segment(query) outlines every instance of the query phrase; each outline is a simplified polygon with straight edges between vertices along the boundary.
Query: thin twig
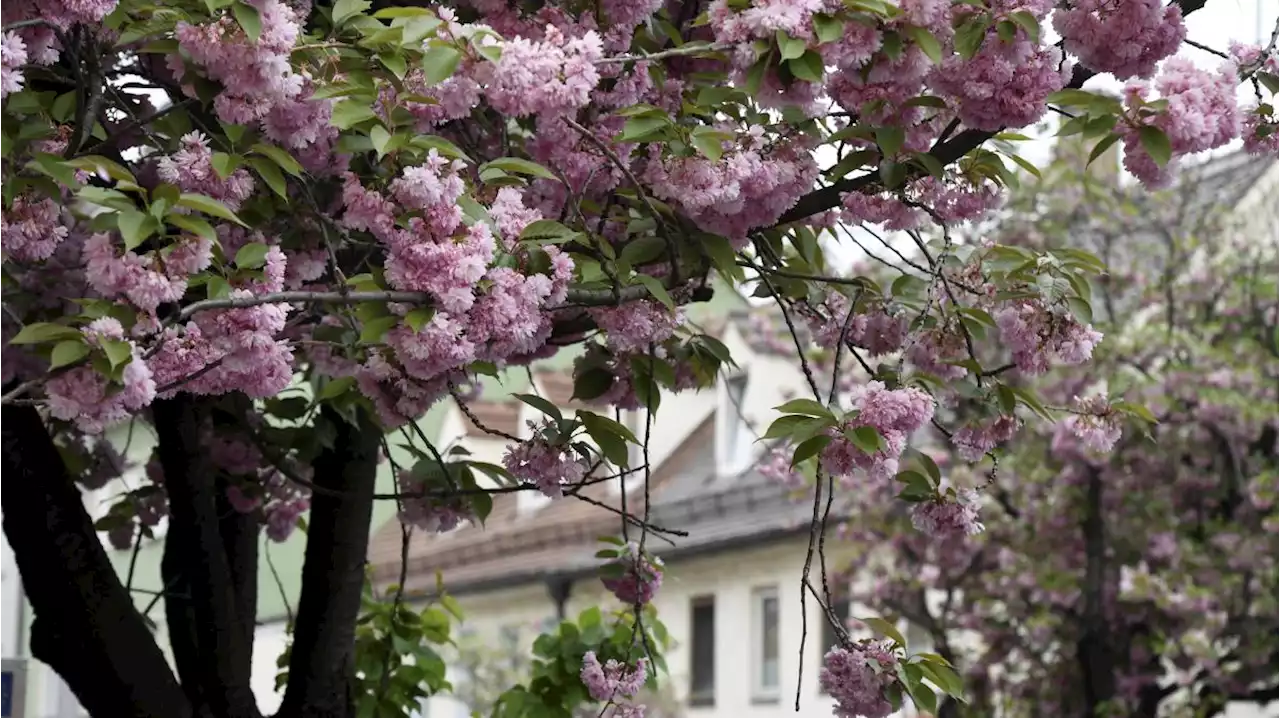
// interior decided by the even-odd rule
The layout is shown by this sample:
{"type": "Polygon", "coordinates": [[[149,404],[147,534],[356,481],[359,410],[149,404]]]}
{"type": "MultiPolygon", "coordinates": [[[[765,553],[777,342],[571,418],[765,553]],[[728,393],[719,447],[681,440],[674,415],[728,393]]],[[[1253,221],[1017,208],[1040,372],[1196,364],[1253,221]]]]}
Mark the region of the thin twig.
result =
{"type": "Polygon", "coordinates": [[[644,53],[633,55],[620,55],[598,59],[595,64],[611,64],[633,62],[649,62],[668,58],[695,55],[702,53],[721,52],[731,49],[732,45],[727,43],[703,44],[690,43],[677,48],[651,53],[644,53]]]}

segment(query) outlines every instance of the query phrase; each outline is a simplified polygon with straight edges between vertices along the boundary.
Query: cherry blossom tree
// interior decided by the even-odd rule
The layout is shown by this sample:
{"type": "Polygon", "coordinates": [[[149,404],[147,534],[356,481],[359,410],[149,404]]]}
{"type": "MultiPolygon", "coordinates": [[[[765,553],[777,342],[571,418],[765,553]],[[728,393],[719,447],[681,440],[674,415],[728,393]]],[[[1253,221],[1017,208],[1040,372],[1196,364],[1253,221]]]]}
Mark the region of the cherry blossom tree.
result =
{"type": "MultiPolygon", "coordinates": [[[[370,670],[355,654],[373,502],[396,501],[407,537],[486,519],[494,493],[527,490],[575,501],[584,485],[649,471],[648,434],[616,421],[617,411],[659,407],[663,393],[708,387],[732,356],[685,318],[688,306],[747,284],[780,307],[813,395],[786,405],[770,433],[794,446],[787,463],[815,476],[812,557],[821,541],[817,509],[839,488],[891,481],[914,431],[949,421],[936,407],[957,398],[999,413],[993,423],[952,427],[977,457],[1017,433],[1016,406],[1051,415],[1022,381],[1059,365],[1085,366],[1102,337],[1089,320],[1088,280],[1106,268],[1093,254],[958,243],[952,231],[998,206],[1022,166],[1016,131],[1057,108],[1100,147],[1121,143],[1129,169],[1155,187],[1181,158],[1243,137],[1257,151],[1275,151],[1275,46],[1226,50],[1219,70],[1205,71],[1176,56],[1199,0],[1069,4],[999,0],[821,0],[407,4],[350,0],[314,5],[304,0],[14,0],[1,11],[0,100],[3,104],[3,524],[34,610],[32,655],[54,667],[93,715],[259,717],[250,684],[259,536],[284,541],[306,518],[307,544],[280,716],[351,716],[370,670]],[[518,397],[546,415],[514,443],[500,467],[434,446],[417,421],[441,400],[468,409],[484,382],[563,351],[573,352],[575,398],[598,409],[568,415],[537,395],[518,397]],[[831,269],[823,252],[845,227],[866,221],[912,232],[921,250],[890,287],[831,269]],[[135,547],[167,518],[161,574],[172,669],[98,540],[135,547]],[[103,520],[91,522],[79,495],[132,469],[103,431],[126,422],[151,428],[157,441],[143,485],[125,490],[103,520]],[[830,387],[819,386],[792,314],[826,347],[830,387]],[[1133,79],[1121,101],[1079,90],[1097,72],[1133,79]],[[841,364],[892,354],[862,385],[841,364]],[[374,492],[380,463],[397,478],[394,494],[374,492]],[[1255,88],[1256,104],[1234,101],[1241,82],[1255,88]]],[[[947,663],[905,654],[902,646],[850,642],[828,656],[822,676],[849,716],[931,696],[922,680],[959,692],[947,663]]],[[[607,550],[601,578],[635,614],[626,651],[606,656],[630,677],[651,647],[641,616],[663,573],[646,550],[647,518],[620,513],[620,545],[607,550]]],[[[601,699],[582,667],[590,646],[573,641],[555,666],[503,706],[510,715],[552,715],[592,698],[619,716],[639,710],[632,700],[601,699]]],[[[975,498],[930,483],[912,495],[922,527],[976,529],[975,498]]],[[[422,636],[396,590],[390,599],[390,635],[422,636]]],[[[1143,416],[1140,405],[1086,405],[1080,412],[1143,416]]],[[[830,597],[804,569],[805,595],[828,606],[830,597]]]]}
{"type": "MultiPolygon", "coordinates": [[[[1110,335],[1086,370],[1059,369],[1031,384],[1047,405],[1063,407],[1062,421],[1042,424],[992,454],[999,465],[974,466],[974,434],[943,436],[898,475],[900,494],[909,496],[936,476],[970,500],[960,512],[925,503],[911,514],[885,485],[867,485],[839,496],[852,520],[832,531],[860,557],[852,568],[837,564],[851,599],[879,612],[905,618],[928,634],[936,652],[962,669],[968,703],[946,702],[940,716],[1104,715],[1109,716],[1218,715],[1230,700],[1265,704],[1278,700],[1276,512],[1277,426],[1272,404],[1277,398],[1276,225],[1242,225],[1242,217],[1223,211],[1258,178],[1258,163],[1242,168],[1251,180],[1193,172],[1173,191],[1148,196],[1083,173],[1084,154],[1047,170],[1045,180],[1011,200],[996,235],[1014,247],[1037,248],[1059,236],[1108,260],[1109,275],[1093,285],[1094,321],[1110,335]],[[1158,422],[1138,432],[1116,407],[1126,400],[1147,406],[1158,422]]],[[[980,408],[962,401],[950,413],[979,427],[992,426],[980,408]]]]}

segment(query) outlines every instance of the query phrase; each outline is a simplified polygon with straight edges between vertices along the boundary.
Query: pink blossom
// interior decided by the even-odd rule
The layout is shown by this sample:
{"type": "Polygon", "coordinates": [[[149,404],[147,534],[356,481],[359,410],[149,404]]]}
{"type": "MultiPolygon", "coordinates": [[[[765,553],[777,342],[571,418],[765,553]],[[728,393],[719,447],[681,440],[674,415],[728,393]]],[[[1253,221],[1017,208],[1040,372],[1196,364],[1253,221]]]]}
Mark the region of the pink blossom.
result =
{"type": "Polygon", "coordinates": [[[403,495],[399,516],[400,522],[417,527],[432,533],[442,533],[451,531],[464,521],[474,520],[474,511],[461,497],[431,496],[424,493],[430,489],[425,481],[419,476],[410,471],[402,471],[397,474],[397,484],[399,492],[403,495]]]}
{"type": "Polygon", "coordinates": [[[918,530],[936,538],[952,538],[975,535],[982,532],[984,528],[978,519],[978,513],[980,498],[976,491],[968,488],[955,493],[954,500],[949,501],[945,499],[929,500],[916,504],[912,513],[912,524],[918,530]]]}
{"type": "Polygon", "coordinates": [[[489,103],[502,114],[514,117],[530,115],[559,115],[584,106],[589,102],[591,92],[600,80],[594,63],[603,57],[602,39],[594,32],[588,32],[579,38],[566,38],[559,29],[548,25],[543,42],[535,42],[520,36],[503,43],[501,56],[493,69],[493,77],[486,90],[489,103]]]}
{"type": "Polygon", "coordinates": [[[535,437],[508,448],[503,458],[503,465],[517,480],[535,485],[547,496],[554,498],[562,496],[563,484],[574,485],[581,482],[588,468],[584,459],[573,454],[569,447],[553,444],[546,438],[545,433],[555,429],[548,420],[541,425],[528,422],[535,437]]]}
{"type": "Polygon", "coordinates": [[[1122,435],[1122,428],[1119,422],[1119,416],[1111,407],[1105,397],[1098,395],[1083,399],[1075,397],[1075,411],[1063,421],[1064,426],[1083,442],[1087,448],[1100,453],[1109,452],[1122,435]]]}
{"type": "Polygon", "coordinates": [[[631,606],[648,604],[661,586],[663,578],[663,564],[660,558],[650,556],[640,550],[638,544],[630,541],[622,550],[619,556],[611,564],[614,569],[621,568],[621,575],[607,575],[602,578],[603,585],[622,602],[631,606]]]}
{"type": "Polygon", "coordinates": [[[1065,364],[1072,365],[1087,361],[1103,335],[1087,325],[1080,325],[1073,317],[1050,314],[1039,300],[1022,300],[1000,310],[994,317],[999,328],[1001,339],[1011,352],[1013,361],[1021,371],[1030,374],[1042,374],[1048,371],[1051,359],[1055,357],[1065,364]]]}
{"type": "Polygon", "coordinates": [[[98,373],[91,366],[80,366],[50,378],[46,385],[49,413],[60,420],[74,422],[81,431],[91,434],[101,433],[106,427],[124,420],[131,414],[149,405],[155,397],[156,385],[149,367],[142,359],[137,347],[132,345],[132,357],[123,369],[120,386],[114,388],[107,378],[98,373]]]}
{"type": "Polygon", "coordinates": [[[670,338],[684,321],[683,311],[673,312],[656,301],[643,299],[624,303],[618,306],[594,308],[588,311],[599,327],[606,332],[606,344],[618,352],[647,352],[649,344],[659,344],[670,338]]]}
{"type": "MultiPolygon", "coordinates": [[[[1183,57],[1167,60],[1152,85],[1159,98],[1167,102],[1167,107],[1152,117],[1142,117],[1131,121],[1122,128],[1125,167],[1149,187],[1161,187],[1169,182],[1177,162],[1171,161],[1163,167],[1158,166],[1143,145],[1138,127],[1149,124],[1158,128],[1167,136],[1174,160],[1179,157],[1221,147],[1239,135],[1241,128],[1241,119],[1236,98],[1237,79],[1234,64],[1228,63],[1216,73],[1205,72],[1183,57]]],[[[1146,83],[1130,81],[1125,90],[1126,108],[1136,113],[1151,87],[1146,83]]]]}
{"type": "Polygon", "coordinates": [[[927,393],[915,388],[887,390],[882,382],[872,381],[855,391],[853,405],[859,412],[838,429],[828,430],[832,440],[819,455],[824,470],[847,483],[857,469],[864,471],[874,480],[886,480],[897,473],[900,455],[906,447],[908,437],[932,418],[934,410],[934,401],[927,393]],[[843,434],[863,427],[874,428],[885,444],[878,450],[868,454],[843,434]]]}
{"type": "Polygon", "coordinates": [[[604,665],[600,663],[594,651],[587,651],[583,657],[583,666],[580,672],[581,681],[595,701],[607,702],[634,697],[643,685],[647,677],[647,658],[639,658],[634,668],[610,658],[604,665]]]}
{"type": "Polygon", "coordinates": [[[224,179],[219,177],[212,165],[212,152],[208,145],[208,139],[199,132],[192,132],[181,138],[178,150],[157,160],[157,172],[161,180],[179,187],[182,191],[204,194],[221,201],[234,211],[253,193],[254,180],[246,169],[240,167],[224,179]]]}
{"type": "Polygon", "coordinates": [[[1023,127],[1040,119],[1047,110],[1045,100],[1052,93],[1063,88],[1070,77],[1070,67],[1056,48],[1039,46],[1023,35],[1021,30],[1012,43],[1001,40],[993,28],[989,33],[977,54],[966,60],[957,55],[946,58],[929,79],[930,86],[940,94],[954,98],[958,103],[958,116],[965,125],[977,129],[996,131],[1004,127],[1023,127]]]}
{"type": "Polygon", "coordinates": [[[1125,0],[1121,2],[1109,2],[1105,0],[1076,0],[1071,6],[1058,9],[1054,15],[1053,26],[1063,38],[1066,51],[1078,57],[1084,65],[1098,72],[1110,72],[1121,80],[1133,77],[1150,77],[1159,61],[1175,53],[1185,37],[1186,32],[1180,7],[1175,1],[1166,5],[1160,0],[1125,0]]]}
{"type": "Polygon", "coordinates": [[[964,460],[973,462],[981,460],[983,456],[999,444],[1012,438],[1022,424],[1014,415],[1001,415],[992,420],[967,425],[953,433],[952,442],[957,448],[959,454],[964,460]]]}
{"type": "Polygon", "coordinates": [[[20,36],[12,32],[6,32],[0,40],[0,100],[11,93],[22,90],[24,83],[24,75],[21,68],[28,62],[28,55],[26,45],[20,36]]]}
{"type": "Polygon", "coordinates": [[[58,246],[68,235],[68,228],[62,224],[60,206],[49,198],[37,200],[28,195],[20,195],[14,198],[11,209],[0,215],[0,235],[4,252],[14,259],[22,261],[40,261],[50,258],[58,246]]]}
{"type": "Polygon", "coordinates": [[[488,211],[496,224],[505,249],[511,251],[525,229],[530,223],[543,218],[539,210],[525,207],[521,191],[513,187],[502,187],[488,211]]]}
{"type": "Polygon", "coordinates": [[[886,718],[894,709],[883,693],[895,678],[892,667],[896,662],[892,654],[882,645],[869,642],[833,648],[825,655],[823,665],[819,673],[819,682],[823,689],[837,701],[833,713],[840,718],[886,718]]]}

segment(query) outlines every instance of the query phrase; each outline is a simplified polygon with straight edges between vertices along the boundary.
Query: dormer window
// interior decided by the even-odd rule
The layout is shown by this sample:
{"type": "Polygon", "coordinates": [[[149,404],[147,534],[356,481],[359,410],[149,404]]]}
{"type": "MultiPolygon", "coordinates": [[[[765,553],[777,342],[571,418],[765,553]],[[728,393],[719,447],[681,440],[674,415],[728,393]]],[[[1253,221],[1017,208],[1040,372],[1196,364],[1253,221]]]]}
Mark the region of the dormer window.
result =
{"type": "Polygon", "coordinates": [[[722,477],[736,476],[750,467],[754,454],[753,448],[754,434],[746,418],[748,378],[746,374],[739,374],[722,380],[719,389],[719,405],[717,411],[717,458],[718,474],[722,477]]]}

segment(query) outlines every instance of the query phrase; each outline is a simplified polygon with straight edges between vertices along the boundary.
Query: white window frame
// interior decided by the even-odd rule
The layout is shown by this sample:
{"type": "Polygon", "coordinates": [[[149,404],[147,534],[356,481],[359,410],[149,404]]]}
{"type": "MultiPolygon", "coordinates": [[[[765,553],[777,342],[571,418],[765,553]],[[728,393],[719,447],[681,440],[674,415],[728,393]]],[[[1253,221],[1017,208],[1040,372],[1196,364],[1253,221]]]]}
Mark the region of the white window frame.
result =
{"type": "Polygon", "coordinates": [[[754,455],[753,443],[754,435],[744,416],[746,400],[750,386],[750,376],[744,372],[725,377],[718,384],[718,404],[716,424],[717,429],[716,444],[717,473],[722,478],[735,477],[750,468],[754,455]],[[735,401],[735,385],[740,386],[740,394],[735,401]]]}
{"type": "Polygon", "coordinates": [[[752,663],[751,692],[752,699],[756,701],[777,701],[781,694],[781,676],[782,672],[781,659],[782,652],[781,639],[781,604],[777,585],[754,588],[752,595],[751,641],[752,645],[751,659],[752,663]],[[774,615],[776,623],[774,631],[778,644],[775,648],[776,653],[773,657],[776,666],[773,685],[765,685],[765,641],[766,631],[764,605],[769,600],[773,601],[775,606],[774,615]]]}

